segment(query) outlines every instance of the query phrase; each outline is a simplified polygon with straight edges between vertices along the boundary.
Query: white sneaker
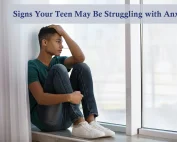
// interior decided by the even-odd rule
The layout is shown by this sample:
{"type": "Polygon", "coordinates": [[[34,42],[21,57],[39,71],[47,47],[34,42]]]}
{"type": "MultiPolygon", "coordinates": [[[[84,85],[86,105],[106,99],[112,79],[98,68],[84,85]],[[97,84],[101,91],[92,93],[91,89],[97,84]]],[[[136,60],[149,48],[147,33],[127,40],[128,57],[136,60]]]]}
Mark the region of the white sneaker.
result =
{"type": "Polygon", "coordinates": [[[112,137],[115,136],[115,132],[110,130],[111,129],[108,129],[102,126],[98,123],[95,121],[93,121],[89,123],[91,126],[97,130],[99,130],[105,133],[105,137],[110,136],[112,137]]]}
{"type": "Polygon", "coordinates": [[[73,125],[72,134],[72,135],[77,137],[91,139],[96,138],[105,137],[105,133],[101,131],[95,129],[91,127],[88,123],[89,122],[83,121],[85,122],[82,122],[77,125],[73,125]]]}

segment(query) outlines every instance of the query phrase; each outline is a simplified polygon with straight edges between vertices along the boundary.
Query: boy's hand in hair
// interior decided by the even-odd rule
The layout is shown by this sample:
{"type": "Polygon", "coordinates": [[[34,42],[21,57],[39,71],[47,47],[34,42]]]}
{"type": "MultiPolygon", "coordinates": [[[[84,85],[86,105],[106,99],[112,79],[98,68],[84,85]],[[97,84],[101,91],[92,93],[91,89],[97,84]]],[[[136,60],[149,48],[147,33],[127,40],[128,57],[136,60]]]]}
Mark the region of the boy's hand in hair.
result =
{"type": "Polygon", "coordinates": [[[65,32],[63,28],[59,25],[50,25],[49,28],[53,28],[57,31],[60,36],[63,36],[65,32]]]}

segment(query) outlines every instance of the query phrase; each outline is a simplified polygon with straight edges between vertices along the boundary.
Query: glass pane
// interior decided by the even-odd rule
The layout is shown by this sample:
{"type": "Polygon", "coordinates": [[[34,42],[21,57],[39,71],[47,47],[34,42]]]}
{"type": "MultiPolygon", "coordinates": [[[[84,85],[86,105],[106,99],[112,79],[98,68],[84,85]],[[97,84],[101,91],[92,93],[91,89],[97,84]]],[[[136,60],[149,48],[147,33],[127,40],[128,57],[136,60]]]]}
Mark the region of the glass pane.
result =
{"type": "Polygon", "coordinates": [[[177,123],[175,123],[177,119],[177,62],[176,58],[177,48],[177,33],[173,31],[177,30],[177,25],[144,25],[143,42],[144,42],[143,49],[143,127],[171,130],[177,130],[177,123]]]}
{"type": "MultiPolygon", "coordinates": [[[[177,119],[177,62],[176,57],[177,47],[176,49],[177,43],[177,32],[173,32],[177,30],[177,25],[157,24],[144,24],[143,29],[143,127],[158,129],[169,130],[177,131],[177,123],[175,123],[177,119]]],[[[144,0],[144,4],[177,4],[177,0],[144,0]]]]}
{"type": "MultiPolygon", "coordinates": [[[[143,27],[143,127],[150,128],[168,130],[177,131],[177,122],[176,124],[177,116],[177,62],[176,58],[177,48],[177,33],[175,32],[177,29],[177,25],[163,24],[144,24],[143,27]]],[[[177,4],[177,0],[144,0],[144,4],[177,4]]]]}

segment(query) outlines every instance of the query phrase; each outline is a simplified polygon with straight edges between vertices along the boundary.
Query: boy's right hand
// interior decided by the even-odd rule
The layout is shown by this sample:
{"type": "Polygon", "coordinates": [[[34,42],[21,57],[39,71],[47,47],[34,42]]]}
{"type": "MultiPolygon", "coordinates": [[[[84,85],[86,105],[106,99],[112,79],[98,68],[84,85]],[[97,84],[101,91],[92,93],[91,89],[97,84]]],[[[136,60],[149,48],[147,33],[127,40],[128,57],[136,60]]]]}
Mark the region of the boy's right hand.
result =
{"type": "Polygon", "coordinates": [[[73,104],[80,104],[81,100],[82,100],[83,96],[80,91],[76,91],[72,93],[68,96],[70,97],[69,102],[73,104]]]}
{"type": "Polygon", "coordinates": [[[60,36],[63,36],[65,32],[63,28],[59,25],[51,25],[47,27],[52,28],[53,28],[57,31],[60,36]]]}

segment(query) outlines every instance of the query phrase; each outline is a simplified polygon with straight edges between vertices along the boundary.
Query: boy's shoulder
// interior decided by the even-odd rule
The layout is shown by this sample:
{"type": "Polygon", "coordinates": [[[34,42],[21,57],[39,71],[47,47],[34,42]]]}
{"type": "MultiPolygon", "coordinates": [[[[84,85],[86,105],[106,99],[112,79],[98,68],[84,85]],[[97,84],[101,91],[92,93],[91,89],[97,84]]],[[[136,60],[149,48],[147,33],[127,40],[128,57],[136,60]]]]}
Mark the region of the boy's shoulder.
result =
{"type": "Polygon", "coordinates": [[[28,63],[28,68],[39,68],[38,65],[39,67],[37,60],[35,59],[31,59],[33,60],[29,60],[28,63]]]}
{"type": "Polygon", "coordinates": [[[28,62],[32,62],[37,60],[37,58],[31,58],[33,59],[29,59],[28,62]]]}
{"type": "Polygon", "coordinates": [[[36,59],[30,59],[32,60],[28,60],[28,65],[35,65],[36,61],[36,59]]]}
{"type": "Polygon", "coordinates": [[[50,64],[53,64],[51,65],[58,63],[59,63],[63,64],[64,60],[68,57],[66,56],[54,56],[51,61],[50,64]]]}

